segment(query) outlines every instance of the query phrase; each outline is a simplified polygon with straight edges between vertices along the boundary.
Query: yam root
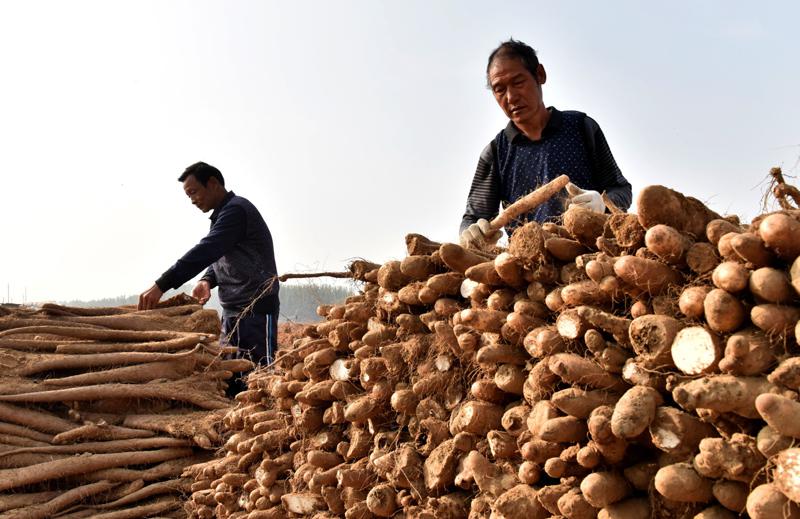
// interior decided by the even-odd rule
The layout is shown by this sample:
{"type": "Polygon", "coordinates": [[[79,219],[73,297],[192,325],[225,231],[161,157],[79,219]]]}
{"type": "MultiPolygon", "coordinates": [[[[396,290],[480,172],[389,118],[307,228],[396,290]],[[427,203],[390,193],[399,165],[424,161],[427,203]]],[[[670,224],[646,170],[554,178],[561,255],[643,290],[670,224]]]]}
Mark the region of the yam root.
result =
{"type": "Polygon", "coordinates": [[[758,472],[764,467],[766,460],[758,450],[755,438],[735,432],[730,439],[718,438],[704,438],[699,445],[699,453],[695,456],[693,464],[696,471],[703,476],[714,479],[723,479],[751,483],[758,472]]]}
{"type": "Polygon", "coordinates": [[[715,436],[716,432],[711,425],[703,422],[693,415],[672,407],[662,406],[657,409],[655,416],[649,426],[650,435],[654,446],[665,452],[678,456],[685,456],[695,451],[703,438],[715,436]]]}
{"type": "Polygon", "coordinates": [[[774,261],[774,255],[765,245],[761,238],[755,234],[747,233],[740,233],[733,236],[730,240],[730,245],[734,252],[744,261],[756,268],[767,266],[774,261]]]}
{"type": "Polygon", "coordinates": [[[561,336],[568,339],[576,339],[583,336],[588,329],[596,328],[613,336],[615,340],[623,344],[628,344],[629,330],[632,321],[588,306],[579,306],[573,309],[561,312],[556,323],[556,328],[561,336]]]}
{"type": "Polygon", "coordinates": [[[652,185],[643,189],[637,197],[637,206],[639,222],[646,230],[658,224],[666,224],[681,232],[689,233],[697,238],[701,238],[706,235],[706,226],[713,220],[720,219],[719,215],[708,208],[697,199],[685,196],[664,186],[652,185]]]}
{"type": "Polygon", "coordinates": [[[791,447],[795,440],[791,437],[782,435],[768,424],[760,429],[756,438],[757,448],[765,458],[770,458],[777,454],[781,451],[791,447]]]}
{"type": "Polygon", "coordinates": [[[620,394],[601,390],[585,390],[574,387],[555,392],[550,398],[553,405],[566,414],[579,418],[584,419],[588,418],[592,411],[599,406],[608,405],[613,405],[619,400],[620,394]]]}
{"type": "Polygon", "coordinates": [[[662,404],[663,400],[659,392],[652,388],[643,386],[636,386],[626,391],[615,405],[611,420],[612,433],[619,438],[628,439],[635,438],[646,430],[655,417],[657,407],[662,404]]]}
{"type": "Polygon", "coordinates": [[[684,289],[678,301],[678,307],[683,315],[691,319],[699,319],[704,316],[705,311],[703,307],[703,302],[708,294],[712,290],[707,287],[701,286],[695,286],[684,289]]]}
{"type": "Polygon", "coordinates": [[[740,300],[725,290],[717,288],[710,291],[706,296],[703,303],[704,315],[709,327],[712,330],[719,333],[728,333],[736,330],[742,326],[745,321],[746,316],[745,309],[740,300]]]}
{"type": "Polygon", "coordinates": [[[745,510],[747,498],[750,491],[749,485],[735,481],[719,480],[712,486],[712,493],[719,503],[727,509],[737,513],[743,513],[745,510]]]}
{"type": "Polygon", "coordinates": [[[693,241],[675,229],[667,225],[662,224],[658,224],[651,227],[646,231],[645,238],[645,246],[663,261],[672,265],[684,264],[686,255],[693,242],[693,241]]]}
{"type": "Polygon", "coordinates": [[[795,503],[800,503],[800,449],[796,448],[791,448],[783,451],[779,454],[775,463],[774,482],[778,489],[788,498],[795,503]]]}
{"type": "Polygon", "coordinates": [[[717,335],[702,326],[693,326],[681,329],[675,336],[671,349],[673,363],[679,370],[688,375],[698,375],[713,372],[717,367],[722,357],[722,346],[717,335]]]}
{"type": "Polygon", "coordinates": [[[797,417],[800,412],[800,403],[779,394],[764,393],[757,396],[755,400],[755,405],[758,412],[771,428],[781,435],[796,438],[800,438],[800,422],[798,422],[797,417]]]}
{"type": "Polygon", "coordinates": [[[781,334],[786,333],[793,329],[800,319],[800,308],[793,306],[786,306],[771,304],[761,304],[753,307],[750,312],[750,316],[752,323],[767,334],[781,334]]]}
{"type": "Polygon", "coordinates": [[[741,233],[741,228],[737,225],[725,219],[715,219],[708,222],[706,226],[706,236],[709,242],[716,246],[722,236],[730,232],[741,233]]]}
{"type": "Polygon", "coordinates": [[[627,497],[631,490],[627,480],[620,474],[613,472],[595,472],[586,476],[582,481],[580,485],[580,489],[585,498],[593,507],[602,508],[619,501],[627,497]]]}
{"type": "Polygon", "coordinates": [[[674,400],[685,409],[694,410],[699,408],[710,409],[719,413],[733,413],[746,418],[760,418],[755,406],[756,398],[763,393],[781,393],[780,389],[763,377],[740,377],[729,375],[719,375],[694,380],[677,384],[672,393],[674,400]]]}
{"type": "Polygon", "coordinates": [[[209,382],[193,381],[190,377],[174,382],[153,382],[146,384],[107,384],[12,395],[0,395],[0,401],[11,402],[51,402],[92,400],[116,398],[150,398],[186,401],[207,409],[220,409],[228,406],[228,402],[224,398],[208,388],[209,382]]]}
{"type": "Polygon", "coordinates": [[[626,499],[612,504],[600,510],[597,515],[598,519],[649,519],[651,516],[651,508],[648,498],[639,498],[626,499]]]}
{"type": "Polygon", "coordinates": [[[75,423],[65,420],[45,411],[31,409],[20,407],[10,404],[0,403],[0,420],[17,424],[45,433],[62,433],[78,427],[75,423]]]}
{"type": "Polygon", "coordinates": [[[536,490],[528,484],[521,484],[515,486],[504,493],[493,503],[494,513],[503,518],[509,518],[544,519],[549,516],[549,512],[539,502],[536,490]]]}
{"type": "Polygon", "coordinates": [[[639,362],[648,368],[653,368],[672,365],[671,346],[676,335],[685,326],[682,322],[672,317],[663,315],[646,315],[632,320],[629,329],[630,344],[639,357],[639,362]]]}
{"type": "Polygon", "coordinates": [[[516,229],[509,239],[509,245],[508,252],[519,259],[525,267],[532,269],[542,264],[546,256],[546,252],[544,242],[544,234],[539,224],[535,222],[528,222],[516,229]]]}
{"type": "Polygon", "coordinates": [[[89,453],[98,454],[150,449],[161,448],[169,448],[186,447],[190,444],[185,440],[166,437],[159,437],[155,438],[141,438],[122,440],[115,440],[103,442],[86,442],[70,445],[57,445],[29,446],[0,452],[0,457],[24,453],[68,454],[89,453]]]}
{"type": "Polygon", "coordinates": [[[800,242],[798,242],[797,237],[800,233],[800,222],[794,218],[786,214],[780,213],[774,213],[761,220],[758,226],[758,234],[768,248],[775,252],[780,258],[786,261],[792,261],[800,255],[800,242]]]}
{"type": "Polygon", "coordinates": [[[502,469],[501,467],[490,462],[477,451],[472,451],[464,457],[459,464],[459,471],[455,479],[455,484],[460,487],[465,488],[469,488],[473,483],[483,492],[491,495],[497,497],[501,496],[504,492],[514,487],[517,483],[515,475],[502,469]]]}
{"type": "Polygon", "coordinates": [[[79,474],[85,474],[109,468],[158,462],[187,456],[192,454],[192,450],[185,448],[167,448],[150,451],[126,452],[119,452],[111,454],[99,454],[84,456],[78,459],[74,458],[67,458],[16,469],[10,469],[0,470],[0,490],[8,490],[22,486],[79,474]]]}
{"type": "Polygon", "coordinates": [[[781,385],[794,390],[800,389],[800,358],[796,357],[789,357],[781,362],[772,372],[768,377],[768,380],[773,383],[781,385]]]}
{"type": "Polygon", "coordinates": [[[73,504],[79,503],[96,495],[109,490],[116,484],[108,481],[101,481],[99,482],[91,483],[73,488],[46,502],[23,507],[2,514],[2,517],[9,519],[46,519],[52,517],[73,504]]]}
{"type": "Polygon", "coordinates": [[[697,274],[702,275],[712,271],[716,267],[719,262],[719,258],[716,247],[706,242],[695,242],[689,249],[686,254],[685,261],[690,270],[697,274]]]}
{"type": "Polygon", "coordinates": [[[460,406],[456,412],[454,412],[450,420],[450,430],[451,434],[455,435],[461,432],[466,432],[483,436],[492,430],[501,428],[501,421],[504,411],[502,407],[481,401],[469,401],[460,406]]]}
{"type": "Polygon", "coordinates": [[[769,519],[773,518],[792,519],[796,519],[800,518],[800,507],[785,496],[774,483],[766,483],[758,486],[752,490],[747,498],[746,507],[747,513],[751,519],[769,519]]]}
{"type": "Polygon", "coordinates": [[[596,363],[579,355],[570,353],[559,353],[549,357],[548,366],[551,372],[558,376],[565,382],[573,384],[579,384],[598,389],[618,389],[625,386],[624,382],[619,378],[614,375],[607,372],[600,366],[596,363]]]}
{"type": "Polygon", "coordinates": [[[712,487],[713,481],[703,477],[688,463],[677,463],[663,467],[656,473],[654,481],[656,490],[667,499],[679,502],[697,502],[706,503],[713,499],[712,487]]]}
{"type": "Polygon", "coordinates": [[[730,336],[727,341],[723,357],[719,363],[720,370],[726,373],[749,376],[754,375],[759,375],[765,372],[777,362],[777,357],[780,352],[778,347],[763,333],[754,329],[745,329],[730,336]]]}
{"type": "MultiPolygon", "coordinates": [[[[465,273],[467,269],[480,263],[486,262],[488,258],[484,255],[472,250],[468,250],[456,244],[448,243],[443,243],[439,249],[439,254],[443,262],[452,270],[461,274],[465,273]]],[[[400,283],[397,287],[398,289],[406,283],[400,283]]]]}
{"type": "Polygon", "coordinates": [[[764,267],[753,271],[749,279],[749,290],[759,301],[767,303],[784,304],[789,302],[797,295],[791,284],[788,276],[782,271],[772,268],[764,267]]]}
{"type": "Polygon", "coordinates": [[[601,213],[597,213],[583,207],[572,205],[563,215],[563,225],[576,240],[582,244],[588,247],[594,248],[597,238],[602,236],[608,215],[601,213]]]}

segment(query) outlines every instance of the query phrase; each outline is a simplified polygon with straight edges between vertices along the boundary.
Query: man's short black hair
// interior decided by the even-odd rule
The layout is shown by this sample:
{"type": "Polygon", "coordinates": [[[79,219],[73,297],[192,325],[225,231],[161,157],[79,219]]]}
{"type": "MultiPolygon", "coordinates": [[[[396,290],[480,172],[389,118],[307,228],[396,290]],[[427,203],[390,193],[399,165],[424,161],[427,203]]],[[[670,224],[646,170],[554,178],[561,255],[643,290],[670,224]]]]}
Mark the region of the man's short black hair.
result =
{"type": "Polygon", "coordinates": [[[213,177],[217,179],[220,184],[224,187],[224,177],[218,169],[204,162],[198,162],[189,166],[188,166],[178,179],[178,181],[183,182],[190,176],[194,176],[203,186],[207,185],[209,179],[213,177]]]}
{"type": "Polygon", "coordinates": [[[540,64],[535,50],[523,42],[511,38],[507,41],[501,43],[497,48],[493,50],[489,57],[486,70],[487,78],[487,86],[492,87],[489,83],[489,70],[494,60],[500,58],[509,58],[518,59],[536,80],[538,66],[540,64]]]}

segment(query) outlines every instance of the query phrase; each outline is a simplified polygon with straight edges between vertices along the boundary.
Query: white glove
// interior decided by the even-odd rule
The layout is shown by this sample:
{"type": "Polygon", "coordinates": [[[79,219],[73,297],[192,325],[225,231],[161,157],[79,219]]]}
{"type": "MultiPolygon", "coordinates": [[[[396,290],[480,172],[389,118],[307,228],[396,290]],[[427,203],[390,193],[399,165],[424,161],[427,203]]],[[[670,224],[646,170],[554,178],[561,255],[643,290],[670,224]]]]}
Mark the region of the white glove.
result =
{"type": "Polygon", "coordinates": [[[479,219],[476,223],[472,224],[461,233],[460,240],[462,247],[483,249],[488,245],[493,245],[499,240],[502,235],[502,231],[498,230],[493,232],[490,227],[490,223],[485,219],[479,219]]]}
{"type": "Polygon", "coordinates": [[[566,189],[571,198],[569,207],[576,206],[583,207],[597,213],[604,213],[606,208],[601,196],[597,191],[589,190],[584,190],[572,183],[568,183],[566,189]]]}

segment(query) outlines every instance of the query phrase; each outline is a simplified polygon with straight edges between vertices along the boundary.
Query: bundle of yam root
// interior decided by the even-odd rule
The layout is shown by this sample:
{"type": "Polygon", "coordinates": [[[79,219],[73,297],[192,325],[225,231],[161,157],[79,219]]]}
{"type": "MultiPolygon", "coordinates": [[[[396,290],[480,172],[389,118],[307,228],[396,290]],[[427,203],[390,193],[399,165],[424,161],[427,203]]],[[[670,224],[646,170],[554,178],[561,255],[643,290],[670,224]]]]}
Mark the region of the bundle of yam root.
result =
{"type": "Polygon", "coordinates": [[[524,224],[512,234],[507,250],[473,251],[451,243],[438,244],[418,235],[407,236],[408,256],[363,272],[363,292],[338,304],[317,309],[325,318],[278,355],[275,369],[254,372],[223,423],[232,433],[218,459],[188,468],[184,475],[195,479],[186,509],[191,517],[252,519],[306,517],[521,518],[726,518],[747,514],[754,519],[800,516],[800,450],[792,446],[800,434],[800,360],[796,327],[800,313],[800,211],[788,208],[742,225],[736,217],[721,217],[697,200],[661,186],[649,186],[638,195],[637,212],[597,214],[578,207],[568,209],[561,224],[524,224]]]}
{"type": "Polygon", "coordinates": [[[229,349],[218,346],[219,322],[217,313],[179,297],[161,304],[158,309],[138,312],[129,307],[83,309],[47,304],[38,309],[0,309],[0,518],[95,518],[186,517],[181,505],[192,482],[180,476],[186,466],[209,460],[224,441],[221,419],[233,402],[225,397],[226,381],[237,372],[252,368],[251,361],[240,359],[223,360],[229,349]]]}

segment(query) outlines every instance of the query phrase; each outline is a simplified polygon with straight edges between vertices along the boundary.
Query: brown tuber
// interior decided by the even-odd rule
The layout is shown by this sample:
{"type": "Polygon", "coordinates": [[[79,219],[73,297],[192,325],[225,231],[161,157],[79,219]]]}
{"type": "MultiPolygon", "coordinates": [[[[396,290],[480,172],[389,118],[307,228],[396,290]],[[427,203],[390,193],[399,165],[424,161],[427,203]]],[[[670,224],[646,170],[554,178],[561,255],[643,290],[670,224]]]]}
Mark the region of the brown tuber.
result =
{"type": "Polygon", "coordinates": [[[625,392],[615,405],[611,420],[612,433],[619,438],[630,439],[637,437],[646,430],[655,417],[657,407],[662,404],[663,400],[659,392],[652,388],[643,386],[635,386],[625,392]]]}
{"type": "Polygon", "coordinates": [[[713,500],[712,487],[712,481],[699,475],[690,463],[678,463],[659,468],[654,480],[656,490],[667,499],[679,502],[698,502],[705,503],[713,500]]]}
{"type": "Polygon", "coordinates": [[[626,479],[620,474],[613,472],[593,472],[585,477],[580,484],[580,489],[587,501],[593,506],[597,508],[602,508],[619,501],[625,498],[630,492],[630,487],[626,479]]]}
{"type": "Polygon", "coordinates": [[[788,519],[800,519],[800,507],[789,499],[778,489],[776,484],[772,483],[760,485],[753,489],[748,496],[746,506],[746,511],[751,519],[771,519],[775,518],[788,519]]]}

